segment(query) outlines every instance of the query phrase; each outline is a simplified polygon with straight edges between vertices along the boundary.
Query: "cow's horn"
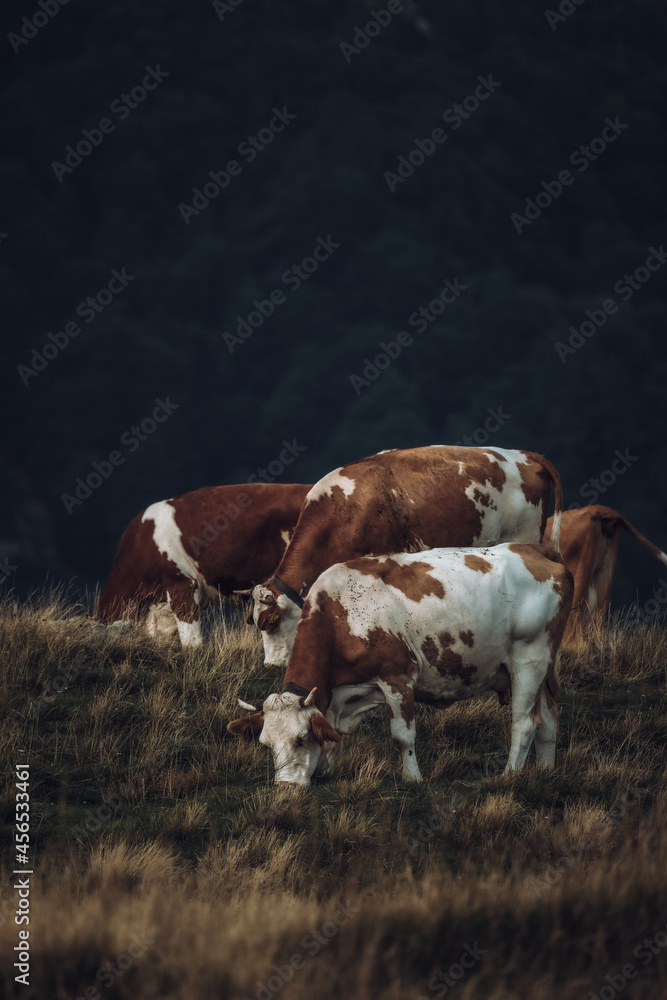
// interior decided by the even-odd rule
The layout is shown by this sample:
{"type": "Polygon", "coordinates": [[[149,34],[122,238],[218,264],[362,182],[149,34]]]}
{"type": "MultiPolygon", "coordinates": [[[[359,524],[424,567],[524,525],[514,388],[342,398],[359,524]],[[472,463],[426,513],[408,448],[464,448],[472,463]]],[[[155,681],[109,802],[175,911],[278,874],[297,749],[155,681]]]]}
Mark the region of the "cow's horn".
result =
{"type": "Polygon", "coordinates": [[[317,687],[314,687],[305,699],[303,703],[303,707],[308,707],[312,705],[314,701],[315,694],[317,690],[317,687]]]}
{"type": "Polygon", "coordinates": [[[241,707],[247,710],[254,712],[261,711],[261,708],[250,703],[246,702],[239,698],[238,702],[241,707]]]}
{"type": "Polygon", "coordinates": [[[253,591],[253,588],[248,588],[250,589],[245,589],[233,590],[233,593],[236,594],[244,596],[251,596],[253,591]]]}

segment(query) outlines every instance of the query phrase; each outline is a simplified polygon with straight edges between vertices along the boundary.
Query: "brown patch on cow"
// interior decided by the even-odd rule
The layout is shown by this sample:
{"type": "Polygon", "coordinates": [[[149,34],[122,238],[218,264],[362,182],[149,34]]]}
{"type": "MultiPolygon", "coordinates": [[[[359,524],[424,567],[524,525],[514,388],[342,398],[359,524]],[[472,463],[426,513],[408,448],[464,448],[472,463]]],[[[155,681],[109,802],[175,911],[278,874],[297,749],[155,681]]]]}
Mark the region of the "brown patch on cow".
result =
{"type": "Polygon", "coordinates": [[[469,685],[472,677],[477,671],[476,665],[463,666],[463,657],[455,652],[450,648],[457,642],[449,632],[444,631],[438,637],[440,644],[440,649],[433,638],[429,636],[424,640],[421,647],[427,662],[436,669],[443,676],[459,676],[465,685],[469,685]]]}
{"type": "Polygon", "coordinates": [[[281,609],[273,606],[264,610],[258,615],[257,624],[258,630],[266,631],[269,635],[278,628],[281,617],[281,609]]]}
{"type": "Polygon", "coordinates": [[[364,684],[375,677],[396,683],[403,679],[407,682],[418,670],[411,651],[402,637],[378,627],[371,629],[366,639],[352,634],[348,625],[347,610],[340,601],[322,591],[317,594],[317,610],[302,616],[283,684],[294,683],[310,690],[317,686],[315,701],[320,711],[325,712],[330,702],[332,686],[364,684]]]}
{"type": "Polygon", "coordinates": [[[473,499],[477,502],[481,503],[485,507],[490,507],[493,509],[497,509],[496,505],[492,503],[491,499],[490,494],[482,492],[478,487],[473,492],[473,499]]]}
{"type": "Polygon", "coordinates": [[[491,571],[492,565],[489,561],[475,554],[467,554],[464,559],[465,565],[470,569],[485,574],[491,571]]]}
{"type": "Polygon", "coordinates": [[[228,724],[227,729],[232,735],[240,737],[246,741],[250,741],[259,736],[262,730],[264,722],[263,712],[258,712],[251,715],[232,721],[228,724]]]}
{"type": "Polygon", "coordinates": [[[430,563],[420,561],[403,564],[390,557],[383,560],[370,557],[360,559],[350,560],[349,564],[351,568],[361,573],[375,576],[386,584],[398,589],[409,599],[416,602],[421,601],[423,597],[434,596],[440,599],[444,598],[446,593],[445,589],[441,582],[430,575],[434,568],[430,563]]]}
{"type": "Polygon", "coordinates": [[[471,648],[474,646],[474,639],[473,632],[470,630],[459,633],[459,637],[464,644],[471,648]]]}
{"type": "Polygon", "coordinates": [[[521,480],[523,493],[527,501],[536,507],[543,502],[545,513],[548,504],[551,481],[550,476],[540,461],[542,457],[533,452],[522,452],[527,461],[517,465],[521,480]]]}
{"type": "Polygon", "coordinates": [[[311,729],[320,746],[326,741],[339,743],[341,740],[341,734],[333,728],[324,715],[318,712],[311,715],[311,729]]]}

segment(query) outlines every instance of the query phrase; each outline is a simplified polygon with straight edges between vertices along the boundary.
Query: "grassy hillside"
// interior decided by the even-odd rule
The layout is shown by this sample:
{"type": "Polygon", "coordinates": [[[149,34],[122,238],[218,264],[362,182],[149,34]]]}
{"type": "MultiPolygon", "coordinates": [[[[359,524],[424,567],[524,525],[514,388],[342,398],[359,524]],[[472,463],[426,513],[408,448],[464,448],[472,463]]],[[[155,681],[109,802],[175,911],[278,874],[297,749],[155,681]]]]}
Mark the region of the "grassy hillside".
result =
{"type": "Polygon", "coordinates": [[[426,780],[415,788],[402,783],[386,716],[380,712],[343,743],[334,776],[306,790],[274,787],[271,761],[265,747],[244,744],[227,735],[226,723],[239,714],[237,695],[254,702],[279,687],[281,678],[263,668],[258,635],[247,626],[218,626],[202,653],[183,652],[131,632],[115,635],[86,622],[82,610],[44,598],[30,606],[6,603],[0,613],[0,672],[3,875],[0,892],[0,980],[5,995],[26,998],[244,998],[296,1000],[342,997],[406,1000],[453,995],[457,1000],[578,999],[626,985],[623,997],[664,998],[667,994],[667,812],[665,798],[667,632],[662,626],[617,622],[591,638],[586,650],[561,655],[561,721],[556,770],[539,772],[532,758],[520,776],[504,776],[511,713],[492,694],[444,712],[422,707],[418,719],[417,755],[426,780]],[[14,764],[30,763],[31,860],[30,987],[15,984],[11,965],[19,929],[14,922],[14,764]]]}

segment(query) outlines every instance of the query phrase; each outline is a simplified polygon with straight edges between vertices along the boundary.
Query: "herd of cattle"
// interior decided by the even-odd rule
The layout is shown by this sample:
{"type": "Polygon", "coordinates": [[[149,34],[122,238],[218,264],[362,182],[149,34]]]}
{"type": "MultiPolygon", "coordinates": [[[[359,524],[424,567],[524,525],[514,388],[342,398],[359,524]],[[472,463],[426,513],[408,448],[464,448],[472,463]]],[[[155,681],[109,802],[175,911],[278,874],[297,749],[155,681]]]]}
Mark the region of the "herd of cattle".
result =
{"type": "Polygon", "coordinates": [[[262,632],[266,665],[285,670],[281,693],[271,694],[261,707],[240,702],[251,714],[229,723],[230,733],[271,747],[278,781],[305,785],[330,768],[342,735],[352,732],[367,713],[383,703],[388,707],[392,737],[401,750],[403,779],[421,780],[415,753],[415,701],[445,707],[490,689],[513,708],[508,770],[520,769],[534,740],[538,763],[554,765],[557,725],[556,658],[561,641],[579,644],[592,619],[606,617],[621,526],[667,564],[667,557],[615,511],[597,505],[564,511],[560,478],[545,457],[526,451],[450,446],[384,451],[333,471],[313,486],[266,484],[206,488],[153,504],[131,521],[121,539],[109,580],[98,605],[98,616],[107,623],[126,617],[141,617],[152,634],[177,630],[183,646],[201,644],[200,610],[208,603],[235,592],[252,597],[249,620],[262,632]],[[551,485],[555,494],[554,516],[547,520],[551,485]]]}

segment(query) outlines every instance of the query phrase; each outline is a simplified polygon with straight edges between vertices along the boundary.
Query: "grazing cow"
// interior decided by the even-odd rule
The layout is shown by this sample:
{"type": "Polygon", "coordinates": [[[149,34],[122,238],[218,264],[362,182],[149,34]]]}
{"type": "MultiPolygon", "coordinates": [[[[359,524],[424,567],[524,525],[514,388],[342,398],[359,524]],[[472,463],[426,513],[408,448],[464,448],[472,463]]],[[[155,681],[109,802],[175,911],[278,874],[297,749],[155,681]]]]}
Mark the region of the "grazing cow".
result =
{"type": "Polygon", "coordinates": [[[152,504],[132,520],[123,533],[107,585],[99,601],[98,615],[106,624],[127,616],[147,613],[147,625],[152,634],[166,632],[175,621],[182,646],[201,644],[200,609],[211,601],[265,579],[280,559],[298,518],[309,485],[257,483],[204,488],[152,504]]]}
{"type": "MultiPolygon", "coordinates": [[[[569,617],[563,640],[565,644],[578,645],[583,642],[586,625],[594,620],[605,621],[609,606],[613,575],[619,547],[619,528],[624,528],[667,565],[667,554],[663,552],[642,535],[618,512],[604,506],[594,505],[563,511],[560,538],[563,559],[574,577],[575,587],[572,610],[569,617]]],[[[545,531],[545,538],[549,538],[550,518],[545,531]]]]}
{"type": "Polygon", "coordinates": [[[511,691],[512,732],[507,771],[521,769],[534,738],[538,762],[550,768],[554,764],[557,727],[556,657],[572,599],[574,581],[556,551],[538,544],[505,543],[491,548],[436,549],[410,554],[359,558],[332,566],[316,580],[304,605],[281,694],[270,694],[259,711],[241,701],[255,713],[229,723],[230,733],[250,739],[256,736],[273,751],[277,781],[307,785],[312,775],[326,770],[330,758],[323,746],[354,730],[368,711],[380,704],[388,705],[392,738],[402,751],[402,778],[411,781],[422,780],[415,756],[414,701],[444,707],[491,689],[505,695],[511,691]]]}
{"type": "MultiPolygon", "coordinates": [[[[556,515],[562,510],[562,493],[558,473],[544,457],[525,451],[451,446],[435,446],[382,452],[329,473],[311,488],[291,540],[269,583],[254,588],[252,620],[262,632],[266,665],[286,667],[304,599],[309,587],[328,566],[357,556],[419,551],[440,546],[491,546],[505,541],[540,542],[546,522],[551,481],[554,485],[556,515]]],[[[556,517],[554,545],[558,551],[558,521],[556,517]]]]}

